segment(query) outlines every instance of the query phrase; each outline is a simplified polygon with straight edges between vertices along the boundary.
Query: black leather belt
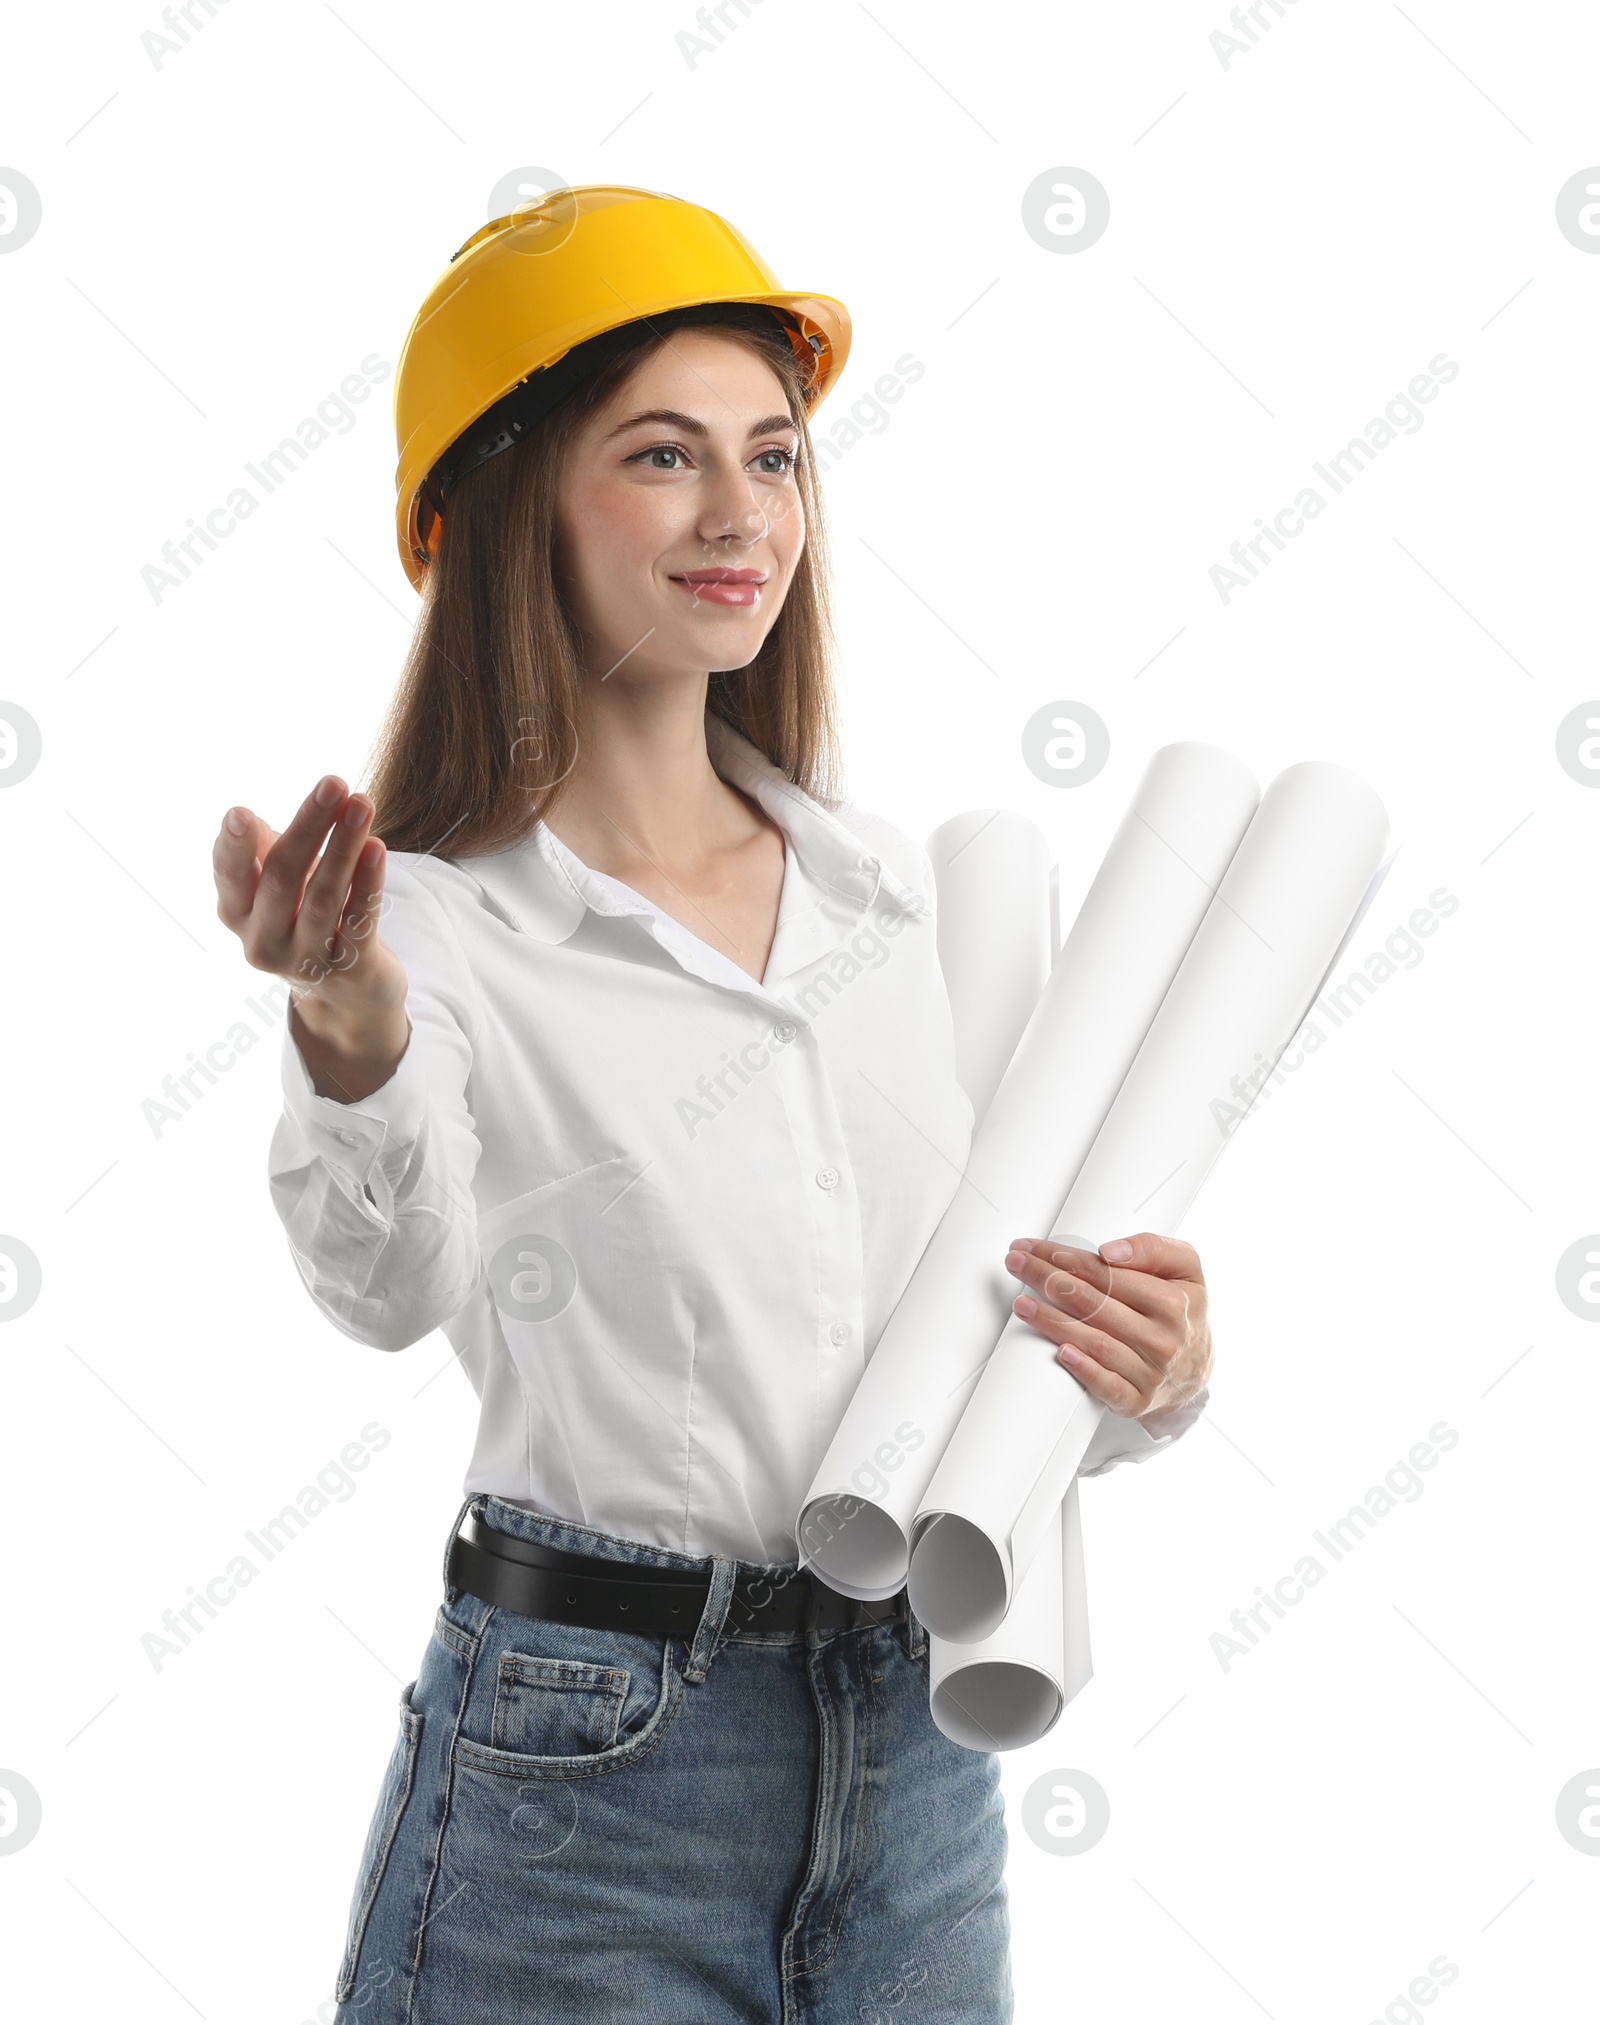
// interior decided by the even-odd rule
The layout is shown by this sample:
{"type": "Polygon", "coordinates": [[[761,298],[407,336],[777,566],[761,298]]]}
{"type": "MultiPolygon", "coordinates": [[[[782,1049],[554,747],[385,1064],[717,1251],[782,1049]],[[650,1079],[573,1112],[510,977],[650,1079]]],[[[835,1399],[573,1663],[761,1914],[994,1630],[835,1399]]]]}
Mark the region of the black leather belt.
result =
{"type": "MultiPolygon", "coordinates": [[[[622,1563],[529,1542],[493,1529],[470,1509],[451,1543],[447,1567],[448,1582],[490,1604],[526,1617],[552,1619],[603,1629],[625,1629],[655,1635],[677,1633],[692,1641],[709,1595],[710,1576],[689,1576],[672,1569],[622,1563]]],[[[841,1595],[804,1568],[774,1577],[747,1577],[735,1583],[723,1635],[744,1631],[851,1630],[867,1625],[904,1623],[908,1606],[904,1588],[883,1602],[865,1603],[841,1595]]]]}

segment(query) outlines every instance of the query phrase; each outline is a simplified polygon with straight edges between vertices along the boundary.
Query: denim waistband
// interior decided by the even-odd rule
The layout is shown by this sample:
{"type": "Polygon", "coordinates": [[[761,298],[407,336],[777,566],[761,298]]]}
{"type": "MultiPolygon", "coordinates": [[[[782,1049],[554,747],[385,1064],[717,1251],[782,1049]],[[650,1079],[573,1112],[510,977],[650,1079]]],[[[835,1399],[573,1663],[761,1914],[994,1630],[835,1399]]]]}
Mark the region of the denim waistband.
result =
{"type": "MultiPolygon", "coordinates": [[[[470,1509],[489,1527],[522,1540],[628,1565],[673,1569],[711,1582],[706,1607],[690,1650],[685,1679],[701,1678],[717,1642],[738,1638],[768,1644],[789,1644],[817,1635],[803,1630],[751,1631],[742,1628],[733,1592],[736,1581],[766,1581],[779,1588],[797,1574],[799,1562],[754,1562],[711,1555],[698,1556],[611,1534],[584,1524],[526,1508],[484,1491],[465,1498],[450,1533],[452,1539],[470,1509]]],[[[901,1629],[913,1657],[920,1657],[927,1634],[914,1619],[901,1629]]],[[[447,1588],[449,1544],[447,1540],[444,1576],[447,1588]]]]}
{"type": "MultiPolygon", "coordinates": [[[[710,1575],[719,1556],[698,1556],[613,1534],[584,1524],[528,1508],[487,1492],[478,1492],[466,1498],[456,1524],[473,1507],[488,1526],[524,1540],[628,1564],[677,1570],[697,1578],[710,1575]]],[[[786,1567],[792,1575],[796,1563],[760,1563],[731,1560],[736,1579],[775,1575],[786,1567]]]]}

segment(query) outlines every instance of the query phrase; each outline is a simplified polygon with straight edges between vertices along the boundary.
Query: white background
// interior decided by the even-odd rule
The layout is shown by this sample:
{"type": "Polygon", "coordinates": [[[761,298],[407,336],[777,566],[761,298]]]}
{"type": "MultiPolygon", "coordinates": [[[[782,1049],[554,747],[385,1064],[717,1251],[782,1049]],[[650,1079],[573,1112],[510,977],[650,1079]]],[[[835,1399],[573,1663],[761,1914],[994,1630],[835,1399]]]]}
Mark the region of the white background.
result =
{"type": "Polygon", "coordinates": [[[1597,259],[1557,231],[1556,191],[1599,158],[1600,20],[1586,7],[1297,0],[1224,66],[1216,5],[946,8],[763,0],[690,64],[686,4],[521,8],[230,0],[156,66],[154,3],[19,11],[8,24],[0,155],[43,193],[39,232],[0,260],[7,648],[0,697],[39,721],[44,757],[0,798],[8,984],[0,1227],[42,1260],[43,1293],[0,1334],[4,1652],[0,1760],[43,1796],[41,1831],[0,1865],[5,1995],[13,2015],[298,2025],[329,1999],[358,1855],[408,1681],[428,1636],[476,1407],[440,1336],[390,1357],[345,1340],[309,1304],[270,1205],[264,1159],[278,1103],[276,1029],[158,1136],[140,1107],[230,1029],[262,982],[214,914],[210,842],[233,800],[282,822],[323,770],[358,783],[417,608],[393,544],[389,383],[178,588],[155,602],[140,575],[371,352],[392,363],[417,302],[517,168],[667,190],[729,215],[789,284],[844,299],[856,349],[817,426],[827,434],[907,351],[927,370],[829,472],[853,797],[917,835],[977,804],[1030,814],[1058,848],[1068,919],[1153,748],[1197,736],[1236,750],[1262,779],[1304,756],[1352,765],[1384,795],[1404,850],[1350,954],[1359,960],[1442,885],[1460,907],[1241,1131],[1185,1228],[1208,1270],[1219,1350],[1211,1414],[1174,1450],[1083,1492],[1097,1675],[1043,1744],[1005,1760],[1018,2020],[1393,2021],[1571,2017],[1589,1986],[1597,1863],[1557,1833],[1556,1793],[1600,1758],[1592,1572],[1599,1333],[1557,1298],[1557,1258],[1600,1224],[1593,1168],[1594,792],[1557,765],[1556,726],[1600,691],[1593,641],[1597,259]],[[338,1502],[159,1673],[139,1642],[372,1420],[393,1438],[338,1502]],[[1207,573],[1442,351],[1460,375],[1254,582],[1224,603],[1207,573]],[[1460,1443],[1289,1616],[1225,1671],[1209,1641],[1442,1419],[1460,1443]],[[1022,764],[1021,726],[1053,700],[1087,702],[1111,727],[1110,763],[1079,788],[1045,786],[1022,764]],[[1111,1797],[1109,1833],[1076,1857],[1040,1851],[1020,1829],[1021,1794],[1054,1769],[1088,1771],[1111,1797]],[[1047,251],[1023,229],[1023,191],[1061,167],[1089,170],[1110,192],[1110,229],[1079,253],[1047,251]],[[1442,1954],[1460,1973],[1418,2010],[1394,2001],[1442,1954]]]}

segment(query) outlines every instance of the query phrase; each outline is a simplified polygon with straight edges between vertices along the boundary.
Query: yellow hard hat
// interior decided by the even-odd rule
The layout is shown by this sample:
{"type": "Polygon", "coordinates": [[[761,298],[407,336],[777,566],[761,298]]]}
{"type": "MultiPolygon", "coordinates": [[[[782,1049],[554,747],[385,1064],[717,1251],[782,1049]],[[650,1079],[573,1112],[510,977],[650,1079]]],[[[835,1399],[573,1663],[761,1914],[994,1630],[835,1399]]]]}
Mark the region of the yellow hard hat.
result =
{"type": "Polygon", "coordinates": [[[398,450],[396,519],[401,560],[415,589],[439,543],[441,486],[428,480],[444,458],[451,480],[511,443],[596,365],[640,338],[637,320],[706,304],[756,304],[778,311],[806,371],[808,413],[814,411],[843,368],[850,347],[850,318],[842,303],[825,295],[788,293],[742,234],[709,209],[670,196],[622,185],[564,186],[485,225],[460,247],[425,298],[404,340],[396,372],[393,405],[398,450]],[[544,374],[574,353],[566,372],[544,374]],[[610,346],[589,343],[613,332],[610,346]]]}

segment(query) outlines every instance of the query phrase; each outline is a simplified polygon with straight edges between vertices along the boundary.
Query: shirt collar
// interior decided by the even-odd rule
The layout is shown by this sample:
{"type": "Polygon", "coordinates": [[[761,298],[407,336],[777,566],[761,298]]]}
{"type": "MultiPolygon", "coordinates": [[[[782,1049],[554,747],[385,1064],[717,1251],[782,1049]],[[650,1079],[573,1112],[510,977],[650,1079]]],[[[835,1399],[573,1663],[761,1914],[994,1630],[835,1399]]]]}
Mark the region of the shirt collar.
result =
{"type": "MultiPolygon", "coordinates": [[[[786,776],[750,740],[708,708],[705,719],[708,756],[718,774],[753,797],[784,834],[808,882],[864,914],[876,898],[913,914],[929,905],[928,897],[899,879],[837,813],[830,812],[786,776]]],[[[587,866],[540,821],[526,838],[506,851],[462,858],[455,862],[521,930],[543,942],[558,943],[570,937],[588,910],[604,915],[654,914],[656,910],[620,882],[587,866]]]]}

